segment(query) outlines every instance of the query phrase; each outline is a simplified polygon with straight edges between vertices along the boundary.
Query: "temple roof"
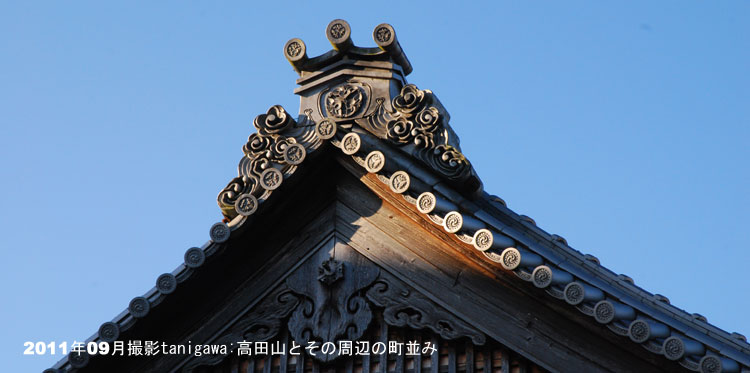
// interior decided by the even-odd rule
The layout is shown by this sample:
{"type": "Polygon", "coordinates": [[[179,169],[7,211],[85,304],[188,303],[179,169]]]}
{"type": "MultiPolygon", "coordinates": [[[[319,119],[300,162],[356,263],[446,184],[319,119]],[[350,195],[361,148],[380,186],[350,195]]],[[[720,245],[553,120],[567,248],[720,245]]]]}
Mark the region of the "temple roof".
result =
{"type": "MultiPolygon", "coordinates": [[[[407,206],[420,214],[426,222],[440,227],[456,238],[456,244],[476,249],[489,263],[523,279],[522,286],[543,289],[551,301],[556,300],[590,317],[590,323],[606,326],[611,333],[622,336],[621,343],[636,344],[665,359],[676,361],[689,370],[707,372],[734,372],[750,370],[750,345],[742,335],[725,331],[707,322],[706,318],[672,305],[667,297],[640,288],[631,277],[615,273],[600,264],[596,257],[584,254],[569,246],[563,237],[545,231],[536,225],[533,219],[510,210],[502,199],[484,191],[480,178],[461,150],[459,140],[449,123],[450,115],[434,93],[405,82],[412,67],[398,42],[394,28],[387,24],[377,25],[372,35],[377,47],[365,48],[352,45],[350,25],[342,20],[334,20],[327,27],[326,34],[334,49],[319,56],[308,58],[303,40],[291,39],[284,47],[284,55],[299,74],[297,93],[301,97],[300,113],[296,118],[279,105],[273,106],[254,120],[255,131],[249,137],[238,165],[238,175],[219,193],[218,202],[225,219],[209,227],[210,240],[202,246],[189,249],[177,268],[158,277],[155,287],[130,302],[129,307],[110,321],[104,323],[88,341],[115,341],[121,333],[142,320],[183,282],[190,277],[213,255],[220,255],[222,246],[232,234],[253,222],[254,215],[265,208],[270,196],[300,169],[317,160],[313,154],[330,151],[343,154],[393,192],[402,196],[407,206]]],[[[56,364],[52,371],[67,371],[86,366],[88,356],[71,355],[56,364]]]]}

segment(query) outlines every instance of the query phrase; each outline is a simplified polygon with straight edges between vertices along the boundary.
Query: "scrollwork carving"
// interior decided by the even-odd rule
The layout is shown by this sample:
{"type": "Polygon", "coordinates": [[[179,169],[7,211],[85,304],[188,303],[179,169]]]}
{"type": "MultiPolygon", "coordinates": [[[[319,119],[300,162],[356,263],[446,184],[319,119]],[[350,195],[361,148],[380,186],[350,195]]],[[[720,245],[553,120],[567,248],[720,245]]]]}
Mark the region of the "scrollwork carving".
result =
{"type": "Polygon", "coordinates": [[[393,107],[399,112],[409,115],[417,111],[425,100],[426,91],[419,90],[414,84],[406,84],[401,90],[400,94],[393,98],[392,103],[393,107]]]}
{"type": "Polygon", "coordinates": [[[268,136],[264,136],[256,132],[250,135],[247,142],[243,147],[243,152],[249,157],[261,154],[267,151],[273,138],[268,136]]]}
{"type": "MultiPolygon", "coordinates": [[[[364,334],[373,317],[369,304],[362,293],[378,276],[379,269],[371,265],[362,257],[346,246],[340,244],[336,249],[336,259],[324,256],[329,255],[326,251],[319,252],[306,266],[301,268],[286,280],[287,286],[301,298],[301,304],[293,312],[288,323],[290,335],[301,345],[307,345],[309,341],[332,342],[337,345],[339,340],[356,340],[364,334]],[[316,278],[320,281],[310,281],[316,278]]],[[[325,362],[334,360],[338,355],[315,354],[315,358],[325,362]]]]}
{"type": "Polygon", "coordinates": [[[386,138],[391,141],[399,145],[413,144],[423,148],[429,148],[434,146],[435,142],[436,132],[442,119],[439,110],[435,107],[430,106],[433,100],[432,92],[428,91],[419,90],[415,85],[407,84],[402,89],[400,94],[393,98],[392,105],[396,112],[392,119],[387,122],[387,127],[386,138]]]}
{"type": "Polygon", "coordinates": [[[356,85],[348,84],[342,84],[331,90],[327,95],[325,100],[327,113],[337,118],[348,118],[355,114],[362,106],[364,99],[364,93],[362,88],[356,85]]]}
{"type": "Polygon", "coordinates": [[[471,167],[468,161],[462,153],[456,148],[450,145],[439,145],[431,149],[425,149],[419,153],[422,159],[426,161],[432,168],[444,175],[452,179],[463,179],[469,176],[471,171],[471,167]]]}
{"type": "MultiPolygon", "coordinates": [[[[284,284],[267,296],[264,300],[243,316],[226,332],[211,343],[232,346],[231,351],[238,347],[237,341],[267,341],[276,336],[281,329],[283,320],[300,304],[299,298],[290,291],[284,284]]],[[[222,361],[227,356],[220,354],[216,355],[204,355],[191,359],[183,369],[183,372],[191,372],[197,367],[215,365],[222,361]]]]}
{"type": "MultiPolygon", "coordinates": [[[[449,340],[465,337],[477,345],[484,345],[486,338],[484,334],[398,279],[384,272],[350,247],[342,244],[336,244],[334,251],[319,250],[272,292],[242,316],[219,336],[205,343],[237,346],[237,341],[268,341],[277,336],[285,324],[296,343],[305,347],[311,340],[319,343],[331,342],[337,345],[340,340],[357,340],[363,336],[373,320],[375,311],[382,311],[384,321],[391,326],[417,329],[428,329],[449,340]]],[[[183,370],[190,373],[197,366],[215,365],[226,356],[220,355],[206,355],[192,358],[183,370]]],[[[329,363],[340,356],[335,354],[315,354],[314,358],[329,363]]]]}
{"type": "Polygon", "coordinates": [[[318,269],[318,280],[326,285],[330,285],[343,277],[343,267],[342,263],[332,258],[330,258],[323,262],[318,269]]]}
{"type": "Polygon", "coordinates": [[[238,165],[239,176],[233,179],[219,194],[217,201],[225,217],[231,219],[239,215],[247,216],[266,198],[268,193],[279,186],[284,177],[292,173],[305,159],[309,150],[314,149],[325,139],[320,135],[327,135],[333,137],[335,126],[326,129],[325,133],[317,134],[314,124],[310,124],[309,116],[304,116],[298,124],[282,106],[274,105],[264,114],[259,115],[254,119],[253,124],[257,131],[249,136],[247,141],[242,149],[244,154],[238,165]],[[255,208],[238,210],[235,205],[240,195],[255,197],[255,208]]]}
{"type": "Polygon", "coordinates": [[[439,120],[439,111],[434,107],[428,107],[421,111],[415,118],[416,123],[426,130],[431,131],[436,128],[439,120]]]}
{"type": "Polygon", "coordinates": [[[390,325],[400,327],[409,327],[415,329],[429,329],[444,338],[450,340],[462,337],[468,337],[475,345],[483,345],[486,339],[485,334],[446,311],[423,295],[413,290],[398,280],[380,277],[367,292],[367,298],[376,305],[383,307],[384,320],[390,325]]]}
{"type": "Polygon", "coordinates": [[[256,128],[261,135],[279,134],[283,131],[294,122],[294,121],[282,106],[278,105],[274,105],[268,110],[266,114],[262,114],[256,117],[253,123],[256,128]]]}
{"type": "Polygon", "coordinates": [[[387,132],[386,133],[388,139],[398,144],[405,144],[409,142],[413,139],[415,134],[414,130],[414,126],[413,122],[403,117],[399,117],[391,120],[387,122],[386,127],[387,132]]]}
{"type": "Polygon", "coordinates": [[[439,174],[456,183],[464,190],[475,192],[481,189],[481,184],[470,163],[459,149],[457,140],[447,123],[449,116],[432,92],[428,90],[419,90],[414,84],[408,84],[403,86],[399,94],[392,99],[391,104],[392,110],[387,110],[381,102],[376,99],[377,107],[366,117],[356,121],[359,125],[377,136],[403,148],[439,174]]]}
{"type": "Polygon", "coordinates": [[[318,147],[323,140],[330,140],[350,155],[358,152],[360,143],[351,130],[352,122],[380,138],[400,147],[440,175],[452,182],[462,190],[473,192],[481,190],[481,183],[468,160],[461,152],[454,134],[447,124],[449,115],[431,91],[418,89],[414,84],[405,84],[388,105],[388,97],[370,97],[373,93],[372,88],[366,83],[354,79],[322,91],[319,95],[319,108],[328,114],[314,123],[308,112],[298,124],[280,105],[272,106],[267,112],[256,117],[253,123],[258,132],[250,135],[243,149],[245,155],[238,166],[239,176],[233,179],[220,193],[217,200],[225,217],[230,220],[239,215],[235,207],[238,196],[251,193],[261,204],[275,188],[304,161],[308,152],[318,147]],[[343,136],[337,135],[336,131],[347,131],[343,136]],[[369,100],[375,101],[374,107],[370,108],[369,100]]]}
{"type": "Polygon", "coordinates": [[[252,194],[261,204],[276,187],[303,162],[308,152],[319,146],[322,140],[330,140],[350,155],[358,152],[360,143],[350,131],[352,122],[381,138],[400,147],[463,190],[475,192],[481,189],[481,183],[469,162],[459,149],[457,140],[448,126],[448,114],[431,91],[418,89],[414,84],[405,84],[388,105],[388,97],[369,97],[374,93],[367,83],[355,80],[339,84],[328,90],[323,90],[319,95],[319,108],[329,114],[314,123],[308,112],[298,124],[280,105],[272,106],[267,112],[256,117],[253,123],[258,132],[250,135],[243,149],[245,155],[238,166],[239,176],[233,179],[220,193],[217,200],[225,217],[229,220],[240,215],[234,205],[240,195],[252,194]],[[337,130],[349,132],[341,136],[336,134],[337,130]],[[371,108],[368,100],[373,100],[376,104],[371,108]]]}
{"type": "Polygon", "coordinates": [[[232,217],[236,216],[235,204],[239,196],[246,194],[252,194],[255,190],[258,184],[257,178],[243,176],[233,178],[229,183],[219,194],[217,200],[220,207],[224,215],[228,217],[232,217]]]}

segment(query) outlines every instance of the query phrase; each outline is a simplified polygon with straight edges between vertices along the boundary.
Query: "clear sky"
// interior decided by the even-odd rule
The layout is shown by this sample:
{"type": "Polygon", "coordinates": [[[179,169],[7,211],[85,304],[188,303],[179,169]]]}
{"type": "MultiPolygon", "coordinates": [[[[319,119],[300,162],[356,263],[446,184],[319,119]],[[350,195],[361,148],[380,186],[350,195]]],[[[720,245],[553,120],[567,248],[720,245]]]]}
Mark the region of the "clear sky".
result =
{"type": "Polygon", "coordinates": [[[648,291],[666,295],[677,307],[702,314],[722,329],[750,335],[750,165],[750,1],[541,2],[431,3],[394,2],[266,3],[224,3],[219,7],[183,2],[144,2],[113,5],[108,2],[59,2],[39,3],[3,1],[0,7],[0,188],[2,362],[13,371],[42,371],[62,356],[23,356],[24,341],[83,341],[155,284],[156,277],[182,263],[184,250],[205,243],[210,225],[222,218],[214,198],[233,176],[254,117],[277,103],[296,113],[299,102],[292,92],[296,75],[281,53],[286,40],[301,37],[313,56],[331,49],[323,31],[330,20],[343,17],[352,25],[354,43],[372,47],[371,30],[381,22],[391,23],[415,71],[407,78],[421,88],[433,90],[452,115],[451,124],[489,192],[505,199],[512,210],[533,217],[541,228],[565,237],[573,248],[597,256],[605,267],[628,275],[648,291]]]}

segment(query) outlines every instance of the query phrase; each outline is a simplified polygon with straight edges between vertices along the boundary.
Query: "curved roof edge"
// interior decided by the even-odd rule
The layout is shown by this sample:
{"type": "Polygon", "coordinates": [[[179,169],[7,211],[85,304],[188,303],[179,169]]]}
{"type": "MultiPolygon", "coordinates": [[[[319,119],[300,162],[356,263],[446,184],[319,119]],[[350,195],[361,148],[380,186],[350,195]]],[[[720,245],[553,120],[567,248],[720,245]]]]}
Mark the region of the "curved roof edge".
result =
{"type": "MultiPolygon", "coordinates": [[[[368,172],[374,174],[394,192],[401,195],[432,224],[439,225],[466,245],[482,252],[487,260],[514,274],[532,286],[545,290],[550,297],[564,301],[613,333],[630,338],[623,343],[636,343],[653,353],[678,362],[689,370],[705,372],[734,372],[750,370],[750,345],[745,337],[737,333],[730,333],[708,323],[705,317],[687,312],[670,304],[665,296],[651,293],[637,286],[630,277],[617,274],[600,265],[598,259],[575,250],[560,236],[548,233],[536,226],[532,219],[509,210],[502,199],[483,192],[481,181],[460,150],[457,137],[448,123],[450,116],[431,91],[418,89],[402,80],[412,67],[396,56],[403,53],[395,38],[395,32],[384,43],[377,35],[384,24],[376,27],[374,37],[382,52],[351,46],[349,25],[341,20],[333,20],[326,31],[335,50],[314,59],[289,60],[304,77],[306,69],[318,69],[338,63],[343,52],[366,61],[389,62],[365,64],[359,68],[377,70],[373,76],[352,70],[323,83],[329,86],[312,88],[319,96],[302,96],[302,114],[295,120],[280,106],[272,106],[267,113],[258,116],[254,123],[257,130],[248,140],[238,167],[238,175],[219,194],[218,201],[226,220],[210,226],[210,240],[201,247],[187,249],[183,262],[172,271],[159,276],[154,287],[141,296],[134,298],[123,312],[104,324],[87,341],[111,342],[145,316],[204,264],[205,259],[219,252],[232,233],[251,221],[268,197],[305,162],[306,156],[329,142],[368,172]],[[385,88],[371,87],[359,81],[364,77],[391,82],[385,88]],[[321,108],[323,91],[332,102],[325,115],[321,108]],[[317,114],[304,106],[314,102],[319,106],[317,114]],[[404,73],[392,68],[394,61],[404,73]]],[[[71,353],[45,373],[70,371],[88,365],[88,355],[71,353]]],[[[290,58],[288,49],[293,39],[285,45],[285,54],[290,58]]]]}

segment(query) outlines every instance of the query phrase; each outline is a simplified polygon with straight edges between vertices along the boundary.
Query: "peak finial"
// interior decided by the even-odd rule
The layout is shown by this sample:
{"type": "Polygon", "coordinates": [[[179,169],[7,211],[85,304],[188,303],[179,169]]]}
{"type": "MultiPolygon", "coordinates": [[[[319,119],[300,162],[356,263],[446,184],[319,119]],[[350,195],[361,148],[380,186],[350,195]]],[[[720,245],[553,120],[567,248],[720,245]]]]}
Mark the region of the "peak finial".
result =
{"type": "Polygon", "coordinates": [[[382,48],[387,50],[396,41],[395,32],[394,28],[390,24],[382,23],[374,28],[373,33],[373,38],[377,45],[382,48]]]}
{"type": "Polygon", "coordinates": [[[335,50],[340,51],[345,51],[350,48],[353,44],[351,40],[351,27],[345,20],[339,19],[335,19],[329,23],[326,29],[326,35],[335,50]]]}
{"type": "Polygon", "coordinates": [[[405,55],[397,39],[395,31],[391,24],[383,23],[374,28],[373,34],[373,38],[376,44],[383,50],[387,52],[392,56],[393,60],[403,68],[406,76],[412,71],[412,67],[405,55]]]}
{"type": "Polygon", "coordinates": [[[363,61],[367,63],[376,62],[388,62],[400,67],[400,75],[405,76],[411,73],[412,67],[405,55],[397,39],[394,28],[386,23],[379,24],[372,33],[377,47],[362,47],[354,45],[351,36],[352,31],[349,23],[342,19],[335,19],[329,23],[326,29],[326,36],[334,49],[318,56],[308,57],[306,53],[306,47],[302,40],[295,38],[288,41],[284,47],[284,54],[286,58],[292,65],[295,71],[302,76],[304,72],[322,71],[344,59],[354,61],[363,61]]]}
{"type": "Polygon", "coordinates": [[[284,54],[287,59],[292,65],[294,67],[295,71],[299,72],[301,67],[308,59],[306,52],[306,47],[304,43],[301,39],[297,38],[293,38],[286,43],[284,47],[284,54]]]}

